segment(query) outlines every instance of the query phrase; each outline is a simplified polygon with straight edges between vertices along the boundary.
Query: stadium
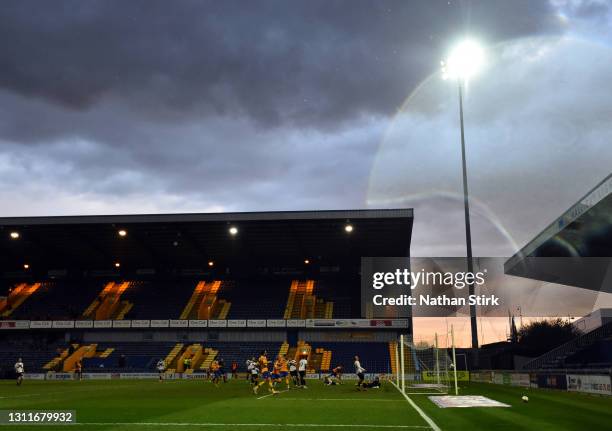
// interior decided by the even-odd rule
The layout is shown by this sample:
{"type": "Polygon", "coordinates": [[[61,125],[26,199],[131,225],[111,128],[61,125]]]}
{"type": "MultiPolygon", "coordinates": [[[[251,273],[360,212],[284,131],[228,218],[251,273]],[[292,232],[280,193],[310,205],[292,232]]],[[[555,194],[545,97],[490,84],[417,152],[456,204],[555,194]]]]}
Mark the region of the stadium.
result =
{"type": "Polygon", "coordinates": [[[426,0],[176,0],[2,0],[0,12],[0,430],[211,430],[268,431],[272,430],[599,431],[612,429],[612,92],[612,3],[604,0],[426,0]]]}
{"type": "Polygon", "coordinates": [[[171,215],[149,216],[43,218],[2,220],[3,233],[8,232],[3,255],[16,258],[6,262],[5,273],[18,279],[6,282],[9,290],[2,308],[3,328],[19,329],[27,320],[33,337],[54,337],[47,350],[22,353],[32,370],[74,372],[74,361],[83,356],[85,370],[112,372],[155,372],[154,365],[161,357],[172,371],[192,373],[207,369],[215,358],[223,358],[228,368],[234,361],[244,373],[244,361],[265,351],[293,356],[309,351],[310,372],[330,371],[333,363],[351,364],[356,348],[370,353],[363,365],[374,373],[391,373],[387,344],[401,332],[410,333],[408,319],[368,320],[361,317],[359,291],[360,256],[407,255],[412,225],[412,210],[358,211],[171,215]],[[183,358],[192,357],[191,368],[183,370],[183,358]],[[23,256],[28,256],[27,270],[23,269],[23,256]],[[13,240],[10,234],[17,232],[19,237],[13,240]],[[126,365],[117,366],[123,356],[126,365]]]}
{"type": "MultiPolygon", "coordinates": [[[[369,318],[361,308],[360,285],[361,257],[409,256],[413,219],[412,209],[383,210],[5,218],[1,220],[3,290],[1,331],[2,397],[4,408],[43,411],[72,410],[82,426],[115,429],[200,427],[204,428],[257,429],[296,427],[375,429],[379,428],[488,429],[495,424],[529,423],[529,427],[583,429],[584,423],[602,427],[610,414],[610,316],[601,311],[591,316],[589,330],[570,342],[516,369],[475,369],[473,350],[413,345],[411,317],[369,318]],[[249,360],[259,363],[263,354],[272,362],[281,355],[289,361],[306,360],[304,384],[279,378],[269,389],[261,371],[260,392],[254,393],[249,360]],[[455,393],[467,398],[472,409],[439,408],[429,397],[455,393]],[[378,382],[368,390],[356,390],[355,355],[365,370],[365,382],[378,382]],[[13,363],[20,357],[25,367],[24,382],[15,390],[13,363]],[[457,364],[456,350],[464,352],[465,365],[457,364]]],[[[484,365],[487,347],[483,345],[480,362],[484,365]]]]}

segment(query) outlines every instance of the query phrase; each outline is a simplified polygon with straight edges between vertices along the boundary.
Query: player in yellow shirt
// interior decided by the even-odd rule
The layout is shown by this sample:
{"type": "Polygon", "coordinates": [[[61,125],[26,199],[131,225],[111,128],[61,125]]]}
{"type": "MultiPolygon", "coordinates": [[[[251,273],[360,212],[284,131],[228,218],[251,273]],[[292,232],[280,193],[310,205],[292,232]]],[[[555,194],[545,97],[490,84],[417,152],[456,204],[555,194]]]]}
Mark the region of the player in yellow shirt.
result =
{"type": "Polygon", "coordinates": [[[260,386],[261,386],[267,382],[269,387],[269,392],[276,393],[276,391],[274,390],[268,363],[267,354],[265,350],[260,356],[258,360],[262,379],[258,384],[258,385],[254,387],[254,393],[257,394],[260,386]]]}
{"type": "Polygon", "coordinates": [[[276,360],[274,361],[272,374],[270,375],[273,385],[274,389],[275,388],[277,383],[281,380],[280,376],[280,372],[281,364],[279,360],[280,356],[277,356],[276,360]]]}
{"type": "Polygon", "coordinates": [[[289,375],[288,362],[284,355],[279,355],[277,359],[278,367],[279,382],[283,379],[285,379],[286,386],[288,391],[290,388],[290,379],[289,375]]]}
{"type": "Polygon", "coordinates": [[[219,363],[216,360],[211,363],[212,381],[216,387],[219,387],[220,369],[219,363]]]}

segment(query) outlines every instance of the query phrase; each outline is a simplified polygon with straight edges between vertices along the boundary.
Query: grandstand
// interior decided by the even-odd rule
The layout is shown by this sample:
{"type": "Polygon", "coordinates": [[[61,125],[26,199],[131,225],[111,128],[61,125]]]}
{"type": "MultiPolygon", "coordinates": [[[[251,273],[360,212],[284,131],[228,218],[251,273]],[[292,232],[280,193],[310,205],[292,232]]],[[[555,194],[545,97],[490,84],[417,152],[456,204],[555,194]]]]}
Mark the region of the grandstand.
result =
{"type": "Polygon", "coordinates": [[[596,291],[612,293],[611,272],[612,262],[612,226],[609,215],[612,211],[612,174],[602,181],[530,241],[505,263],[505,272],[511,275],[583,288],[596,291]]]}
{"type": "MultiPolygon", "coordinates": [[[[612,174],[603,180],[529,242],[505,263],[505,272],[511,275],[582,288],[600,292],[605,295],[611,293],[612,257],[612,227],[609,216],[612,209],[612,174]]],[[[522,365],[522,369],[530,370],[573,369],[612,369],[612,323],[609,310],[595,310],[590,315],[574,323],[583,332],[580,336],[522,365]]]]}
{"type": "Polygon", "coordinates": [[[410,334],[411,326],[408,320],[384,321],[382,326],[363,317],[360,305],[359,273],[362,256],[407,256],[412,228],[412,210],[361,210],[304,212],[14,218],[0,219],[0,252],[9,258],[0,262],[1,286],[3,328],[24,327],[6,333],[5,344],[21,342],[17,349],[3,349],[3,359],[10,364],[16,353],[23,356],[31,372],[73,372],[79,360],[89,373],[152,373],[158,360],[165,359],[169,372],[190,374],[204,372],[214,359],[223,359],[228,367],[233,361],[245,372],[245,360],[267,350],[271,358],[282,352],[290,358],[308,357],[310,373],[326,372],[339,363],[350,367],[354,354],[361,354],[364,366],[372,372],[390,373],[391,363],[388,344],[401,333],[410,334]],[[47,337],[35,345],[34,338],[47,337]],[[20,232],[17,239],[10,232],[20,232]]]}
{"type": "Polygon", "coordinates": [[[543,355],[528,362],[522,367],[525,369],[560,369],[577,368],[581,369],[596,368],[612,368],[612,321],[605,324],[580,335],[574,339],[548,352],[543,355]]]}

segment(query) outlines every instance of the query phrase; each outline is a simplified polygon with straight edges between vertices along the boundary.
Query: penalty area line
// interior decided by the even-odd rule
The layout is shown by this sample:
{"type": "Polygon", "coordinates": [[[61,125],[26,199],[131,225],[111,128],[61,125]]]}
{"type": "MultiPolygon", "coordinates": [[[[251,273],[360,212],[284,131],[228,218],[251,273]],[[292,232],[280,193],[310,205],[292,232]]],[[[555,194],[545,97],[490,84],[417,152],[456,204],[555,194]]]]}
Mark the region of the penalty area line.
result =
{"type": "Polygon", "coordinates": [[[396,388],[400,393],[417,412],[429,425],[434,431],[442,431],[429,416],[425,414],[425,412],[407,395],[400,390],[396,383],[391,382],[396,388]]]}
{"type": "Polygon", "coordinates": [[[271,393],[258,397],[257,400],[259,400],[272,396],[287,392],[289,391],[285,390],[282,390],[284,391],[278,391],[275,393],[271,393]]]}

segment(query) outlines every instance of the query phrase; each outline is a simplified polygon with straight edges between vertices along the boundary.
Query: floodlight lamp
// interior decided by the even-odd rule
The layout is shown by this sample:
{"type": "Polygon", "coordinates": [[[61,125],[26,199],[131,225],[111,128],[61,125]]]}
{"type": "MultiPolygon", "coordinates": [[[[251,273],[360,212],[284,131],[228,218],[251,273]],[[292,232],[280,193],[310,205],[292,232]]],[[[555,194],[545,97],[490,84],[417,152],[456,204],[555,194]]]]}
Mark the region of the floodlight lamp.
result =
{"type": "Polygon", "coordinates": [[[476,75],[483,67],[485,63],[485,53],[483,47],[476,41],[472,39],[465,39],[456,45],[451,51],[449,56],[446,61],[441,61],[442,73],[442,79],[467,80],[476,75]]]}

